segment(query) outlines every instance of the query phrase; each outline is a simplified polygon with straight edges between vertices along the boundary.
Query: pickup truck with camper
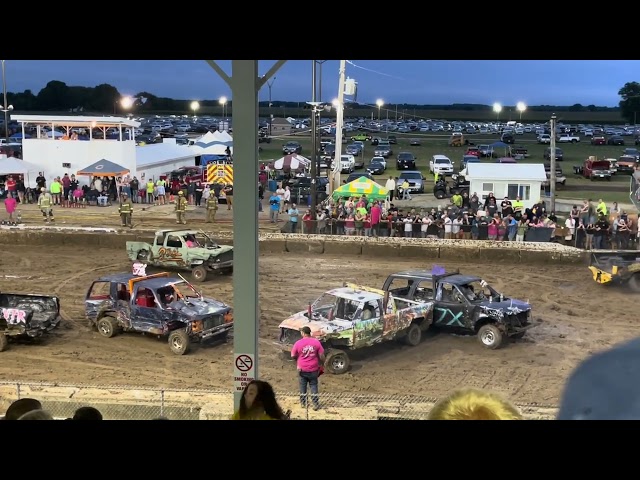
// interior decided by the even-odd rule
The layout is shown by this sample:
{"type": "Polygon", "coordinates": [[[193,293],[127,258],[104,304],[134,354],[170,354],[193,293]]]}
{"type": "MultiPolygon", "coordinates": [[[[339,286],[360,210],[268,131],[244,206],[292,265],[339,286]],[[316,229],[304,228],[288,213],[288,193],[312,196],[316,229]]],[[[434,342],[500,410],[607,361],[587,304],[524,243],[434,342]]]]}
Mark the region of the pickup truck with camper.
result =
{"type": "Polygon", "coordinates": [[[233,326],[232,307],[213,299],[204,297],[189,283],[181,277],[171,277],[167,272],[157,274],[141,276],[128,273],[110,275],[99,278],[90,285],[85,298],[85,315],[90,324],[102,337],[111,338],[121,332],[133,332],[154,335],[168,340],[170,349],[174,354],[183,355],[189,352],[192,343],[216,339],[225,340],[233,326]]]}
{"type": "Polygon", "coordinates": [[[479,277],[452,272],[446,272],[444,268],[435,266],[432,270],[412,270],[391,274],[385,282],[382,290],[395,298],[402,298],[416,302],[434,302],[432,310],[432,328],[452,333],[476,335],[481,344],[488,349],[496,349],[503,345],[505,338],[521,339],[529,328],[533,327],[530,304],[507,296],[496,291],[485,281],[479,277]]]}
{"type": "Polygon", "coordinates": [[[454,170],[452,161],[445,155],[438,154],[433,156],[429,163],[429,171],[434,174],[437,173],[440,175],[452,175],[454,170]]]}
{"type": "Polygon", "coordinates": [[[580,137],[572,134],[571,134],[564,133],[557,136],[557,142],[560,143],[576,143],[580,142],[580,137]]]}
{"type": "Polygon", "coordinates": [[[54,329],[60,324],[60,301],[58,297],[54,296],[8,293],[1,292],[0,297],[0,353],[9,347],[9,339],[26,338],[37,338],[54,329]]]}
{"type": "Polygon", "coordinates": [[[225,274],[233,273],[233,259],[234,253],[233,246],[219,245],[203,232],[194,230],[179,230],[165,229],[156,231],[154,240],[150,243],[137,241],[126,241],[126,248],[129,259],[135,262],[140,262],[165,269],[172,268],[191,271],[193,280],[199,282],[205,281],[210,272],[219,272],[225,274]]]}
{"type": "Polygon", "coordinates": [[[286,358],[290,358],[289,353],[294,343],[301,338],[300,328],[307,325],[311,330],[312,335],[322,343],[325,350],[325,367],[328,373],[339,375],[347,372],[351,362],[349,352],[392,340],[402,340],[409,345],[416,346],[420,343],[423,332],[429,328],[433,301],[415,301],[397,298],[381,290],[347,283],[343,287],[330,290],[323,294],[303,311],[297,312],[279,324],[280,333],[276,345],[282,350],[286,358]]]}

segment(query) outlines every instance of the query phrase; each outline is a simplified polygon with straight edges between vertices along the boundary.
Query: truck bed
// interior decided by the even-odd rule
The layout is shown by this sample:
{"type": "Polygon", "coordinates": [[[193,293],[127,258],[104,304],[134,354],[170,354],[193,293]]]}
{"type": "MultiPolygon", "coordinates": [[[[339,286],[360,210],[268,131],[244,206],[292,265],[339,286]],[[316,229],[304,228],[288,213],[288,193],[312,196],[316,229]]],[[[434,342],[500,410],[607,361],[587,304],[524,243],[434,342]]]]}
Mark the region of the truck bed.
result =
{"type": "MultiPolygon", "coordinates": [[[[42,329],[47,330],[55,327],[59,321],[59,313],[60,307],[59,298],[52,296],[0,293],[0,308],[7,309],[25,310],[26,315],[27,328],[34,329],[42,329]]],[[[6,327],[6,321],[0,318],[0,327],[6,327]]]]}
{"type": "Polygon", "coordinates": [[[623,268],[636,263],[640,263],[640,251],[604,251],[602,252],[593,252],[591,255],[591,265],[601,270],[610,272],[614,266],[623,268]]]}

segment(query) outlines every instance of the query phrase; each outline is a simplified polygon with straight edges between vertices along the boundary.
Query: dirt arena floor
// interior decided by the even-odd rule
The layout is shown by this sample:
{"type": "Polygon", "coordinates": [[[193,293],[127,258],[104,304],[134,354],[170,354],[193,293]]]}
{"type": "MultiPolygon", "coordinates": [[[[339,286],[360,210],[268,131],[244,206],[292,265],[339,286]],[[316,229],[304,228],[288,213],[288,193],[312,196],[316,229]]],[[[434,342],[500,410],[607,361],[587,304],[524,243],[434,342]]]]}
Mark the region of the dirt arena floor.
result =
{"type": "MultiPolygon", "coordinates": [[[[354,359],[352,371],[340,376],[322,376],[322,391],[379,394],[402,394],[440,397],[460,386],[482,387],[502,392],[518,403],[557,404],[566,378],[576,364],[591,353],[640,334],[640,324],[631,299],[623,289],[604,289],[592,281],[586,267],[540,267],[444,263],[447,268],[459,267],[464,272],[481,275],[495,287],[516,298],[529,299],[534,307],[534,318],[539,324],[522,340],[510,343],[495,352],[484,349],[475,337],[430,335],[416,348],[393,342],[377,347],[354,359]]],[[[196,347],[188,356],[177,356],[171,353],[165,341],[135,334],[122,334],[108,340],[88,329],[83,312],[83,299],[91,281],[101,274],[129,271],[130,265],[124,251],[53,247],[49,249],[16,246],[3,248],[1,258],[0,290],[9,292],[53,294],[61,297],[64,319],[57,330],[34,344],[11,344],[9,350],[0,354],[0,379],[99,385],[120,385],[174,388],[231,388],[232,343],[196,347]]],[[[362,260],[324,255],[317,259],[289,254],[262,256],[260,265],[261,287],[260,350],[261,376],[281,391],[294,392],[297,388],[294,364],[283,361],[273,343],[277,336],[277,325],[286,316],[305,307],[323,291],[346,280],[379,287],[390,272],[416,266],[416,260],[395,258],[362,267],[362,260]]],[[[204,293],[233,304],[232,278],[220,276],[203,284],[204,293]]]]}

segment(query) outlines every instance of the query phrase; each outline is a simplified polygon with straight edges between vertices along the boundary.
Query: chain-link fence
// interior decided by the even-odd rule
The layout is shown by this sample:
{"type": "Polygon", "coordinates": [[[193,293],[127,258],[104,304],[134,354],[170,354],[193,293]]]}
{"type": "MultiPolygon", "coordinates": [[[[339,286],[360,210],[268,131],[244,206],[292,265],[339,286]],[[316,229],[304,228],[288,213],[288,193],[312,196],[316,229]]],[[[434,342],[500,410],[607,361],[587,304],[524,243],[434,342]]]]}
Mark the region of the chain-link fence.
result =
{"type": "Polygon", "coordinates": [[[631,176],[630,183],[630,198],[636,208],[640,211],[640,170],[636,170],[631,176]]]}
{"type": "MultiPolygon", "coordinates": [[[[16,382],[0,382],[0,412],[4,412],[12,402],[20,398],[34,398],[40,400],[45,408],[56,418],[71,418],[76,409],[85,406],[98,408],[106,420],[150,420],[162,418],[181,420],[206,420],[229,419],[233,413],[233,393],[229,390],[195,390],[155,389],[138,387],[75,385],[16,382]]],[[[426,419],[437,398],[403,395],[368,395],[348,393],[319,393],[319,409],[315,410],[310,397],[303,407],[299,392],[277,392],[277,398],[284,410],[289,411],[291,420],[381,420],[390,419],[419,420],[426,419]]],[[[557,407],[548,405],[522,404],[518,407],[527,419],[554,419],[557,413],[557,407]]]]}

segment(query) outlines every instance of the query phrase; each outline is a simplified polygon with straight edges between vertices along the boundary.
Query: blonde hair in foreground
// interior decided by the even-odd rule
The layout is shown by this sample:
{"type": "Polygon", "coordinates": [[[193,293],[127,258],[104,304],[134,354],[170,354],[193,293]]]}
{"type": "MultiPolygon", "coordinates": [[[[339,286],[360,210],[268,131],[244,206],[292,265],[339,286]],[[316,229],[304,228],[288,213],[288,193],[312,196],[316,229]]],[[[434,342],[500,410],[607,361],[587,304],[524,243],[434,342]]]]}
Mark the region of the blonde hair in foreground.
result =
{"type": "Polygon", "coordinates": [[[437,402],[430,412],[428,418],[430,420],[521,420],[522,416],[516,407],[498,395],[480,390],[474,389],[462,389],[451,394],[447,397],[437,402]]]}

